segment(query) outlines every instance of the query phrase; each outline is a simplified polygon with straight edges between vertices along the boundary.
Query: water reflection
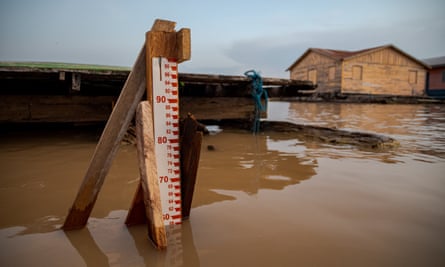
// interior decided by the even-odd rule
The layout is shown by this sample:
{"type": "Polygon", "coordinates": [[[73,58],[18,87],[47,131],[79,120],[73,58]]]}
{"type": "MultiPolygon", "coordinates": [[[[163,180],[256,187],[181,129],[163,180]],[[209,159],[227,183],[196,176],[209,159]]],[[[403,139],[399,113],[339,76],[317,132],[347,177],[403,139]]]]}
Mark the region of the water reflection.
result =
{"type": "MultiPolygon", "coordinates": [[[[0,171],[1,175],[0,184],[0,212],[9,216],[2,216],[0,220],[0,227],[4,228],[19,225],[26,227],[20,234],[41,233],[54,231],[62,224],[82,180],[97,141],[97,128],[62,128],[38,130],[32,131],[32,135],[20,129],[10,130],[6,129],[1,133],[0,152],[0,171]]],[[[122,146],[107,177],[92,214],[95,217],[106,217],[112,209],[127,209],[137,184],[138,173],[137,166],[136,151],[134,146],[122,146]]]]}
{"type": "Polygon", "coordinates": [[[92,218],[87,228],[79,230],[65,232],[66,236],[71,244],[82,258],[87,266],[170,266],[174,267],[181,266],[200,266],[199,259],[194,242],[191,226],[189,221],[184,221],[182,225],[167,226],[166,229],[168,245],[167,249],[162,251],[156,250],[149,240],[147,232],[147,225],[139,225],[126,228],[123,221],[126,215],[126,211],[112,211],[108,217],[102,219],[92,218]]]}
{"type": "Polygon", "coordinates": [[[445,105],[415,105],[351,104],[327,103],[271,102],[269,108],[269,118],[276,120],[289,120],[296,123],[314,125],[318,125],[337,128],[373,132],[391,136],[401,143],[401,150],[399,154],[406,154],[411,153],[414,158],[421,160],[425,154],[444,159],[445,157],[445,105]],[[415,153],[422,153],[419,157],[415,153]]]}
{"type": "Polygon", "coordinates": [[[46,129],[42,132],[24,131],[9,132],[2,128],[0,135],[0,266],[83,266],[87,265],[102,266],[230,266],[242,263],[247,266],[269,265],[292,266],[329,266],[333,261],[343,266],[377,265],[382,266],[444,266],[443,242],[445,219],[442,207],[445,199],[443,172],[445,161],[445,107],[434,105],[365,105],[361,107],[353,105],[293,103],[271,103],[271,109],[277,106],[275,117],[300,123],[310,123],[389,134],[401,142],[401,147],[395,151],[380,153],[298,139],[287,133],[269,133],[256,136],[245,132],[224,132],[211,136],[205,136],[191,218],[173,233],[172,249],[161,253],[151,246],[145,225],[128,228],[123,224],[138,182],[137,158],[134,146],[122,146],[107,177],[87,227],[77,232],[64,232],[58,229],[79,187],[97,141],[96,131],[46,129]],[[207,145],[213,145],[215,150],[207,151],[207,145]]]}
{"type": "Polygon", "coordinates": [[[66,235],[69,241],[83,259],[87,266],[99,266],[97,267],[109,266],[108,258],[102,251],[96,243],[93,238],[88,228],[84,228],[79,230],[65,232],[66,235]]]}
{"type": "Polygon", "coordinates": [[[152,244],[148,240],[147,231],[146,226],[141,225],[129,227],[128,229],[133,239],[139,255],[143,260],[145,266],[200,266],[200,263],[198,255],[194,242],[190,221],[186,220],[180,225],[168,226],[166,229],[168,246],[165,251],[156,250],[152,244]]]}
{"type": "Polygon", "coordinates": [[[206,136],[203,141],[203,149],[198,173],[197,190],[193,203],[195,207],[225,200],[232,200],[236,198],[229,194],[221,194],[222,190],[242,191],[250,195],[257,194],[260,189],[268,189],[281,190],[287,186],[300,183],[316,174],[317,160],[305,157],[304,146],[296,146],[297,140],[283,134],[278,134],[273,137],[262,134],[256,135],[246,132],[231,132],[225,131],[224,134],[213,136],[206,136]],[[216,149],[209,151],[205,148],[210,145],[216,149]]]}

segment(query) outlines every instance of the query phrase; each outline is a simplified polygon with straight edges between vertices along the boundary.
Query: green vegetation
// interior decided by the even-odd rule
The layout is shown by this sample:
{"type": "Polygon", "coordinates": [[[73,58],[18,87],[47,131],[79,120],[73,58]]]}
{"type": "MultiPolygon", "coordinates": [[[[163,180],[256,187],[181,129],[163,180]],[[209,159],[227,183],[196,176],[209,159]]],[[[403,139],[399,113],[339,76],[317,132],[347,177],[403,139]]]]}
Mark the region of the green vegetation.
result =
{"type": "Polygon", "coordinates": [[[0,62],[0,68],[22,68],[37,69],[46,70],[51,69],[72,70],[95,71],[99,72],[120,71],[130,71],[131,69],[130,67],[114,66],[95,65],[85,64],[63,63],[55,62],[0,62]]]}

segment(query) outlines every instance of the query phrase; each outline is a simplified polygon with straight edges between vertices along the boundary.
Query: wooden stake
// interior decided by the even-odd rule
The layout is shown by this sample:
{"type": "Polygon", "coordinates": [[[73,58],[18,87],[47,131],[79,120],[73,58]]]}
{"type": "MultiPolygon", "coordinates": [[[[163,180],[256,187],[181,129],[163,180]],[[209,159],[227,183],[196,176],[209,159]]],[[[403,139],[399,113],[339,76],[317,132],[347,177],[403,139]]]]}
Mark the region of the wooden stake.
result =
{"type": "MultiPolygon", "coordinates": [[[[183,219],[187,219],[189,217],[190,213],[194,190],[196,182],[201,147],[203,135],[201,127],[193,116],[190,116],[184,120],[181,130],[182,134],[181,139],[181,189],[182,211],[182,215],[183,219]]],[[[126,225],[129,226],[147,223],[148,218],[145,213],[144,200],[144,193],[141,185],[139,185],[126,219],[126,225]]]]}
{"type": "Polygon", "coordinates": [[[152,104],[148,101],[142,101],[138,107],[136,117],[136,125],[137,147],[139,163],[139,169],[141,177],[141,184],[143,195],[143,200],[145,208],[145,213],[149,226],[149,236],[152,240],[157,248],[162,249],[167,248],[167,240],[162,213],[161,199],[156,165],[155,144],[153,131],[152,104]]]}
{"type": "Polygon", "coordinates": [[[143,119],[139,118],[137,122],[141,125],[137,131],[138,138],[138,150],[140,164],[141,180],[140,184],[133,199],[132,205],[127,216],[126,225],[132,225],[148,221],[149,225],[149,236],[157,248],[162,249],[166,248],[167,244],[166,232],[162,218],[162,209],[160,197],[159,182],[156,171],[156,161],[154,143],[152,143],[154,139],[153,118],[151,104],[153,100],[153,82],[152,61],[153,57],[175,58],[180,62],[190,58],[190,29],[183,29],[177,33],[174,30],[176,22],[161,20],[156,20],[152,27],[151,31],[146,33],[146,74],[147,102],[141,105],[143,119]],[[144,147],[139,148],[141,141],[144,147]],[[143,212],[142,203],[144,204],[145,212],[143,212]],[[150,123],[150,127],[146,126],[150,123]]]}
{"type": "Polygon", "coordinates": [[[144,224],[148,222],[147,216],[146,216],[145,212],[144,193],[141,182],[140,181],[136,192],[133,198],[131,206],[127,215],[127,217],[125,223],[127,226],[131,226],[140,224],[144,224]]]}
{"type": "Polygon", "coordinates": [[[145,91],[146,81],[145,77],[146,73],[145,67],[146,53],[145,45],[139,54],[132,70],[129,75],[116,104],[111,114],[96,148],[85,176],[74,202],[62,227],[65,230],[78,229],[85,226],[89,217],[105,178],[110,168],[113,159],[118,149],[121,140],[127,130],[135,112],[136,108],[142,97],[145,91]]]}
{"type": "Polygon", "coordinates": [[[191,208],[192,201],[199,163],[202,139],[202,132],[198,132],[198,122],[190,114],[184,121],[182,130],[181,145],[181,186],[182,218],[184,219],[189,217],[191,208]]]}

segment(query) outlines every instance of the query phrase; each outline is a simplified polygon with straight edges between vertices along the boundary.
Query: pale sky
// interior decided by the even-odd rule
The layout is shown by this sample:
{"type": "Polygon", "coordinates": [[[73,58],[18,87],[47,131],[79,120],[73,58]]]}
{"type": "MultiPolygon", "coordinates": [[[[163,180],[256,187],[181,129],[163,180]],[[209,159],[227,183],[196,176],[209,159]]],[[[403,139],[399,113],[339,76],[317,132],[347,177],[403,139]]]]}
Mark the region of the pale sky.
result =
{"type": "Polygon", "coordinates": [[[254,69],[269,77],[288,77],[287,68],[310,47],[346,50],[358,50],[388,44],[393,44],[416,58],[421,59],[445,55],[445,0],[342,0],[334,1],[312,0],[258,1],[224,0],[217,1],[205,0],[60,0],[0,0],[0,61],[44,61],[128,66],[132,65],[144,41],[146,31],[150,29],[156,18],[177,21],[177,29],[190,27],[192,35],[192,60],[180,64],[180,72],[242,75],[246,70],[254,69]]]}

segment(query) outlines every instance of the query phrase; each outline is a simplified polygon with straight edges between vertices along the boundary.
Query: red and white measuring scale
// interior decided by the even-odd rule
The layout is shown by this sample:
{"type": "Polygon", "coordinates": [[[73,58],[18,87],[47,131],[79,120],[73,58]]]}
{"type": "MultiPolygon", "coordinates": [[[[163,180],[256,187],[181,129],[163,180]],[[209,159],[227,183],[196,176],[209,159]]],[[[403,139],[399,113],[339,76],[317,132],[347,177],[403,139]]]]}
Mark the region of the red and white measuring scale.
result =
{"type": "Polygon", "coordinates": [[[173,59],[169,59],[161,57],[155,57],[152,59],[153,89],[153,106],[155,150],[157,169],[161,200],[164,225],[180,224],[182,220],[181,211],[181,197],[180,174],[179,119],[178,75],[177,62],[173,59]]]}

